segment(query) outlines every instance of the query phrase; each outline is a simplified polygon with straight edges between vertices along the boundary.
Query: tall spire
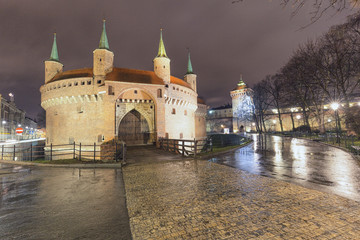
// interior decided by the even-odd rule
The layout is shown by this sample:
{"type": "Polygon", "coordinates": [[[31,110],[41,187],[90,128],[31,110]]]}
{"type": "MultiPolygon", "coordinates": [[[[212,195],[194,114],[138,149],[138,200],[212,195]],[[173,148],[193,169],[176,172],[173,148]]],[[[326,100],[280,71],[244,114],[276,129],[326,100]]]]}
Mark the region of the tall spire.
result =
{"type": "Polygon", "coordinates": [[[190,52],[188,48],[188,63],[187,70],[187,74],[193,74],[193,70],[190,57],[190,52]]]}
{"type": "Polygon", "coordinates": [[[56,41],[56,33],[54,33],[54,37],[52,49],[50,59],[48,60],[55,61],[59,62],[59,58],[58,53],[56,41]]]}
{"type": "Polygon", "coordinates": [[[160,29],[160,39],[158,53],[156,57],[164,57],[168,58],[166,54],[166,52],[162,37],[162,29],[160,29]]]}
{"type": "Polygon", "coordinates": [[[100,41],[99,44],[99,49],[105,49],[109,50],[109,45],[106,32],[105,23],[105,18],[103,21],[103,28],[100,41]]]}

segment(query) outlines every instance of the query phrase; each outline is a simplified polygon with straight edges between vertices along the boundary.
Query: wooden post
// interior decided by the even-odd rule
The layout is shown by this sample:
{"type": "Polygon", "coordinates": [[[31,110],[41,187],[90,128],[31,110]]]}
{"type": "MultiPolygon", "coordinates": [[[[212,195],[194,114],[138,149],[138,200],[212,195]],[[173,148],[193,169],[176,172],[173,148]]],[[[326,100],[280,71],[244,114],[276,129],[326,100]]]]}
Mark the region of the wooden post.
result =
{"type": "Polygon", "coordinates": [[[94,161],[95,163],[96,151],[96,143],[94,141],[94,161]]]}
{"type": "Polygon", "coordinates": [[[79,146],[80,147],[79,152],[79,161],[81,161],[81,142],[79,146]]]}
{"type": "Polygon", "coordinates": [[[31,142],[30,153],[30,161],[34,160],[33,159],[32,157],[33,153],[33,146],[31,142]]]}
{"type": "Polygon", "coordinates": [[[196,157],[197,151],[197,142],[194,138],[194,157],[196,157]]]}
{"type": "Polygon", "coordinates": [[[52,161],[52,144],[51,142],[50,151],[50,161],[52,161]]]}
{"type": "Polygon", "coordinates": [[[117,142],[115,142],[115,161],[118,162],[117,155],[117,142]]]}
{"type": "Polygon", "coordinates": [[[186,141],[182,140],[182,156],[186,155],[185,154],[185,142],[186,141]]]}
{"type": "Polygon", "coordinates": [[[75,142],[74,140],[73,147],[73,159],[75,159],[76,154],[75,149],[76,147],[75,142]]]}
{"type": "Polygon", "coordinates": [[[14,147],[13,158],[14,162],[15,160],[15,156],[16,152],[15,154],[16,150],[16,145],[14,143],[14,147]]]}

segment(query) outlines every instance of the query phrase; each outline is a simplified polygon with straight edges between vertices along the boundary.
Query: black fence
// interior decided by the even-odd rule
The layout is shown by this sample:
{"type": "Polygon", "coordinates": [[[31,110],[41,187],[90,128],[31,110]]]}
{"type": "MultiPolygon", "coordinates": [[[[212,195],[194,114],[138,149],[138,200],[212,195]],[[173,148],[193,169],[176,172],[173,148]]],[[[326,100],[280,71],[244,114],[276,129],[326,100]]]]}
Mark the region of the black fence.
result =
{"type": "Polygon", "coordinates": [[[243,135],[233,134],[212,134],[214,135],[210,135],[209,137],[211,140],[214,147],[224,147],[231,146],[240,145],[248,141],[249,139],[243,135]]]}
{"type": "Polygon", "coordinates": [[[195,156],[200,153],[213,151],[212,150],[212,142],[210,138],[202,139],[187,140],[181,139],[174,139],[160,138],[159,141],[159,148],[163,150],[180,154],[183,156],[195,156]]]}
{"type": "Polygon", "coordinates": [[[20,143],[8,144],[2,144],[0,148],[1,152],[1,160],[25,161],[31,161],[40,159],[44,159],[45,155],[44,151],[45,141],[37,141],[33,142],[20,143]]]}
{"type": "Polygon", "coordinates": [[[287,132],[282,135],[293,137],[310,139],[314,141],[317,141],[326,143],[345,148],[354,153],[359,155],[360,153],[360,141],[359,137],[351,135],[350,136],[345,133],[338,133],[340,134],[329,132],[322,134],[315,133],[301,132],[287,132]]]}
{"type": "Polygon", "coordinates": [[[10,145],[1,145],[1,159],[4,160],[25,161],[44,160],[62,160],[75,159],[79,161],[90,162],[88,161],[117,162],[125,160],[126,150],[126,144],[123,142],[120,143],[115,141],[104,144],[98,144],[86,145],[81,143],[77,143],[56,145],[51,144],[45,147],[45,142],[39,142],[35,145],[32,143],[28,144],[22,143],[10,145]]]}

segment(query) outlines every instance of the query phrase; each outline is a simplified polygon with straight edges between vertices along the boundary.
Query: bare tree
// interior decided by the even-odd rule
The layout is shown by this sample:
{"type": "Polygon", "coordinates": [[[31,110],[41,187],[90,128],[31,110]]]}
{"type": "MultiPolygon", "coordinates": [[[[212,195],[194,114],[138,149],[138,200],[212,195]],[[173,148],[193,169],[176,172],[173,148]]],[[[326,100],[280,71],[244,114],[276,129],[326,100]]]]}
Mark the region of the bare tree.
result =
{"type": "Polygon", "coordinates": [[[271,98],[271,104],[276,110],[278,116],[281,132],[283,132],[283,124],[281,115],[281,111],[285,104],[284,103],[284,91],[283,93],[284,87],[283,80],[280,74],[275,74],[277,75],[269,76],[271,75],[266,76],[265,81],[265,85],[264,89],[267,91],[271,98]]]}
{"type": "Polygon", "coordinates": [[[254,118],[258,132],[262,133],[267,131],[265,123],[266,117],[266,112],[268,111],[270,104],[270,96],[265,88],[266,84],[265,80],[261,81],[261,82],[254,85],[253,90],[254,91],[253,100],[255,108],[254,114],[254,118]]]}

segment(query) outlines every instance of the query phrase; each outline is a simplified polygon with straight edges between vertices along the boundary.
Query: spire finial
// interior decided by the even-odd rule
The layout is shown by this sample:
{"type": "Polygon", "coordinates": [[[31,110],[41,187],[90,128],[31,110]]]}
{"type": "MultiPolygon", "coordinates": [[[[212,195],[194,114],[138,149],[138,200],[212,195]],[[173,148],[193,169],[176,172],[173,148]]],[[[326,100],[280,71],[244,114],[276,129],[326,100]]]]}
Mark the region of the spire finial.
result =
{"type": "Polygon", "coordinates": [[[54,34],[53,46],[52,47],[51,55],[49,60],[54,61],[55,61],[59,62],[59,58],[58,53],[56,39],[56,31],[54,34]]]}
{"type": "Polygon", "coordinates": [[[103,28],[100,41],[99,44],[99,49],[105,49],[109,50],[109,45],[107,37],[105,24],[106,20],[104,18],[103,20],[103,28]]]}
{"type": "Polygon", "coordinates": [[[238,84],[236,85],[241,86],[245,86],[246,88],[246,85],[243,81],[243,76],[244,75],[240,74],[240,80],[238,84]]]}
{"type": "Polygon", "coordinates": [[[188,54],[188,63],[187,70],[187,74],[193,74],[193,70],[191,61],[190,56],[190,52],[189,48],[187,48],[188,54]]]}
{"type": "Polygon", "coordinates": [[[162,35],[163,28],[160,28],[160,39],[158,53],[156,57],[164,57],[168,58],[166,54],[165,46],[164,45],[162,35]]]}

